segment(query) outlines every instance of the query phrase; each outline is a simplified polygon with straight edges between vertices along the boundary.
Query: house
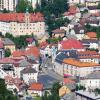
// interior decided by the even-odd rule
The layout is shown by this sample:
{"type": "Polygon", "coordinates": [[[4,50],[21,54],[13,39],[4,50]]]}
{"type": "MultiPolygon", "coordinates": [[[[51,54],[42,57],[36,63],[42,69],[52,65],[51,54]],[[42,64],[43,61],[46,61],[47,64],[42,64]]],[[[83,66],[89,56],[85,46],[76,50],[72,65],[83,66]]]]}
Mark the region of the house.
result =
{"type": "Polygon", "coordinates": [[[69,78],[64,77],[66,78],[63,79],[63,84],[71,90],[69,91],[73,91],[71,92],[75,91],[76,87],[76,85],[75,81],[69,78]]]}
{"type": "Polygon", "coordinates": [[[76,96],[76,100],[100,100],[100,95],[96,95],[95,93],[91,91],[92,92],[81,90],[75,92],[76,96]]]}
{"type": "Polygon", "coordinates": [[[2,38],[3,43],[4,47],[4,49],[10,49],[11,53],[15,51],[15,43],[11,40],[8,38],[2,38]]]}
{"type": "Polygon", "coordinates": [[[10,77],[14,77],[15,76],[14,69],[13,65],[5,64],[4,63],[1,67],[1,68],[6,74],[12,76],[10,77]]]}
{"type": "Polygon", "coordinates": [[[98,5],[100,2],[99,0],[85,0],[85,3],[86,7],[92,6],[91,7],[95,6],[99,6],[98,5]]]}
{"type": "Polygon", "coordinates": [[[32,83],[31,85],[30,83],[28,90],[27,90],[30,95],[35,96],[42,96],[43,94],[43,84],[39,83],[32,83]]]}
{"type": "Polygon", "coordinates": [[[13,59],[9,58],[4,58],[0,59],[0,68],[1,72],[0,73],[1,77],[5,78],[4,77],[4,76],[5,75],[11,75],[13,78],[14,74],[14,67],[13,63],[14,63],[13,59]],[[3,74],[4,74],[4,75],[3,75],[3,74]]]}
{"type": "Polygon", "coordinates": [[[100,87],[100,71],[96,71],[88,75],[83,79],[80,80],[79,84],[80,84],[84,86],[85,86],[85,87],[88,91],[89,87],[91,89],[95,89],[100,87]]]}
{"type": "Polygon", "coordinates": [[[99,41],[94,39],[82,39],[81,42],[85,48],[90,49],[94,49],[92,48],[97,49],[99,48],[99,41]]]}
{"type": "Polygon", "coordinates": [[[26,59],[20,59],[17,61],[16,59],[14,63],[14,68],[15,76],[18,76],[16,77],[21,78],[21,73],[20,72],[24,69],[30,66],[32,66],[31,62],[30,64],[26,59]]]}
{"type": "Polygon", "coordinates": [[[67,50],[74,49],[78,51],[84,51],[84,47],[81,42],[75,39],[67,39],[69,40],[64,40],[59,43],[58,44],[58,50],[67,50]]]}
{"type": "Polygon", "coordinates": [[[68,0],[68,2],[70,5],[75,4],[85,4],[85,1],[83,0],[68,0]]]}
{"type": "Polygon", "coordinates": [[[94,51],[86,50],[88,51],[83,51],[77,52],[78,58],[81,62],[90,62],[91,63],[92,62],[98,64],[100,64],[100,53],[99,53],[95,51],[94,51]]]}
{"type": "Polygon", "coordinates": [[[60,37],[64,37],[66,33],[64,29],[56,29],[52,31],[52,37],[59,38],[60,37]]]}
{"type": "Polygon", "coordinates": [[[67,94],[71,92],[70,89],[65,86],[62,86],[59,90],[59,96],[65,96],[63,95],[67,94]]]}
{"type": "Polygon", "coordinates": [[[35,46],[30,46],[25,49],[27,50],[17,50],[12,53],[12,56],[17,58],[25,56],[31,56],[29,55],[36,57],[34,58],[38,58],[40,56],[40,52],[38,48],[35,46]]]}
{"type": "Polygon", "coordinates": [[[27,85],[28,84],[29,84],[33,82],[37,82],[38,73],[35,69],[31,67],[26,67],[28,68],[24,68],[20,73],[21,73],[21,77],[27,85]]]}
{"type": "Polygon", "coordinates": [[[84,36],[84,34],[86,31],[85,27],[83,25],[79,24],[78,25],[74,25],[74,28],[75,34],[78,40],[82,40],[84,36]]]}
{"type": "Polygon", "coordinates": [[[7,89],[13,92],[15,92],[15,89],[18,93],[18,94],[22,92],[24,88],[23,87],[25,86],[23,81],[16,77],[13,78],[13,77],[7,75],[7,76],[4,77],[6,85],[7,85],[7,89]]]}
{"type": "Polygon", "coordinates": [[[91,17],[87,18],[85,24],[88,24],[92,26],[96,27],[100,26],[100,22],[98,18],[92,15],[91,17]]]}
{"type": "Polygon", "coordinates": [[[31,35],[32,33],[36,36],[37,36],[38,39],[42,39],[40,38],[45,35],[45,28],[46,30],[44,19],[44,15],[41,13],[40,12],[36,13],[31,13],[25,12],[27,13],[4,13],[6,14],[0,13],[0,27],[1,25],[0,29],[0,33],[1,31],[4,36],[7,32],[13,34],[15,36],[24,35],[28,34],[26,35],[31,35]]]}
{"type": "Polygon", "coordinates": [[[63,51],[58,53],[55,59],[53,68],[55,72],[61,75],[62,77],[64,75],[63,68],[64,67],[63,62],[64,59],[73,58],[77,59],[78,57],[75,50],[70,50],[68,51],[63,51]],[[58,69],[59,69],[59,70],[58,71],[58,69]]]}
{"type": "Polygon", "coordinates": [[[88,9],[89,13],[93,14],[94,13],[98,13],[100,10],[96,7],[98,6],[88,6],[88,9]]]}
{"type": "Polygon", "coordinates": [[[99,71],[100,69],[100,68],[99,64],[94,63],[90,62],[92,63],[86,62],[82,62],[78,60],[70,58],[68,59],[64,59],[63,62],[63,68],[62,69],[64,74],[69,74],[67,75],[75,76],[84,77],[91,73],[95,71],[99,71]]]}
{"type": "Polygon", "coordinates": [[[85,34],[87,39],[97,39],[97,37],[96,32],[88,32],[85,34]]]}
{"type": "Polygon", "coordinates": [[[79,18],[81,17],[81,14],[78,7],[74,5],[70,5],[67,13],[66,11],[63,15],[65,19],[66,17],[70,20],[73,20],[73,18],[76,18],[74,17],[79,18]]]}
{"type": "Polygon", "coordinates": [[[18,0],[4,0],[0,2],[0,5],[3,5],[1,6],[0,7],[0,10],[4,10],[5,9],[9,11],[15,11],[16,5],[18,4],[18,0]]]}

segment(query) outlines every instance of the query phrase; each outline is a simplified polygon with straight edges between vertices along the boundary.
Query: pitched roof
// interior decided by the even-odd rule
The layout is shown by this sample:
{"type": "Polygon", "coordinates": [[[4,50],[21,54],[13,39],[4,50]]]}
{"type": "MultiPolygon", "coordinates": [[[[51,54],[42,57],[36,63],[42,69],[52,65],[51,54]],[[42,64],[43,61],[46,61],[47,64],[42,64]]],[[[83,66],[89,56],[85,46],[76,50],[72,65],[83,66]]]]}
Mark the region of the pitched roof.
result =
{"type": "Polygon", "coordinates": [[[91,38],[96,38],[96,32],[87,32],[86,35],[91,38]]]}
{"type": "Polygon", "coordinates": [[[33,74],[38,72],[33,68],[31,67],[26,67],[28,68],[24,68],[21,72],[22,74],[33,73],[33,74]]]}
{"type": "MultiPolygon", "coordinates": [[[[0,21],[3,21],[6,22],[4,21],[9,22],[25,22],[25,13],[0,13],[0,21]]],[[[42,14],[38,12],[39,13],[31,13],[29,14],[30,22],[39,22],[44,21],[44,18],[42,14]]]]}
{"type": "Polygon", "coordinates": [[[11,58],[5,57],[7,58],[4,58],[0,59],[0,64],[13,64],[15,61],[11,58]]]}
{"type": "Polygon", "coordinates": [[[13,41],[8,38],[4,38],[3,41],[4,45],[15,45],[13,41]]]}
{"type": "Polygon", "coordinates": [[[81,62],[78,60],[74,60],[76,59],[68,58],[70,59],[65,59],[62,61],[66,64],[67,64],[79,67],[81,68],[82,67],[94,67],[98,65],[96,63],[92,63],[91,61],[91,63],[87,62],[81,62]]]}
{"type": "Polygon", "coordinates": [[[28,90],[32,90],[41,91],[43,90],[43,84],[39,83],[32,83],[28,89],[28,90]]]}
{"type": "Polygon", "coordinates": [[[83,46],[81,42],[75,39],[67,39],[69,40],[65,40],[61,42],[62,48],[63,49],[83,49],[83,46]]]}
{"type": "Polygon", "coordinates": [[[93,72],[85,77],[87,78],[85,79],[100,79],[100,71],[95,71],[97,72],[93,72]]]}
{"type": "Polygon", "coordinates": [[[51,32],[55,34],[60,34],[65,33],[65,30],[63,29],[56,29],[51,32]]]}
{"type": "Polygon", "coordinates": [[[33,55],[31,56],[39,57],[40,53],[38,48],[34,46],[29,47],[27,50],[17,50],[12,53],[13,57],[17,57],[26,56],[33,55]]]}
{"type": "Polygon", "coordinates": [[[68,78],[64,78],[63,82],[66,84],[74,83],[76,82],[68,78]]]}

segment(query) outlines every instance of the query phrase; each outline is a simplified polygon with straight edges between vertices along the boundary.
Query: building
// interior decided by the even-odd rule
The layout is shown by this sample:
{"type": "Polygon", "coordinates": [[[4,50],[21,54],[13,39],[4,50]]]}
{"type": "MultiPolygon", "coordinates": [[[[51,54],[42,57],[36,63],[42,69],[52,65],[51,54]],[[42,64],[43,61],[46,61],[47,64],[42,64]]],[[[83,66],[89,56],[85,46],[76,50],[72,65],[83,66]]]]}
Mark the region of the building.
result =
{"type": "Polygon", "coordinates": [[[85,0],[68,0],[68,3],[71,4],[80,4],[78,3],[83,4],[85,3],[85,0]]]}
{"type": "Polygon", "coordinates": [[[65,30],[63,29],[56,29],[52,31],[52,37],[59,38],[60,37],[64,37],[66,34],[65,30]]]}
{"type": "Polygon", "coordinates": [[[13,36],[24,35],[29,35],[34,34],[37,38],[41,39],[41,37],[43,37],[45,33],[45,26],[44,17],[41,13],[37,12],[39,13],[30,13],[30,15],[27,11],[26,13],[4,13],[6,14],[1,13],[0,16],[0,27],[1,25],[0,29],[0,33],[1,31],[4,36],[7,32],[12,34],[13,36]]]}
{"type": "Polygon", "coordinates": [[[34,58],[38,58],[40,56],[40,52],[38,48],[34,46],[29,46],[31,47],[27,47],[26,50],[17,50],[12,53],[12,56],[17,58],[25,56],[31,56],[29,55],[36,57],[34,58]]]}
{"type": "Polygon", "coordinates": [[[95,63],[90,62],[92,63],[86,62],[82,62],[78,60],[70,58],[68,59],[64,59],[63,62],[64,62],[63,67],[62,69],[64,74],[69,74],[67,75],[75,76],[84,77],[95,71],[99,71],[100,69],[100,65],[95,63]]]}
{"type": "Polygon", "coordinates": [[[8,49],[12,52],[11,53],[15,51],[15,43],[11,40],[8,38],[4,38],[2,39],[4,46],[5,51],[7,49],[8,49]]]}
{"type": "Polygon", "coordinates": [[[67,94],[71,92],[69,88],[65,86],[62,86],[59,90],[59,96],[65,96],[63,95],[67,94]]]}
{"type": "Polygon", "coordinates": [[[24,89],[23,86],[25,86],[23,81],[16,77],[12,78],[14,77],[9,76],[5,76],[4,78],[5,80],[6,86],[7,84],[7,89],[14,92],[15,88],[19,94],[20,93],[22,93],[20,92],[24,89]]]}
{"type": "Polygon", "coordinates": [[[34,68],[30,67],[26,68],[21,71],[21,77],[24,81],[25,83],[30,84],[32,82],[37,82],[38,73],[34,68]]]}
{"type": "Polygon", "coordinates": [[[91,89],[95,89],[100,87],[100,71],[95,71],[97,72],[94,72],[86,76],[84,79],[80,80],[80,84],[84,86],[85,86],[85,87],[88,91],[89,87],[91,89]]]}
{"type": "Polygon", "coordinates": [[[96,93],[87,91],[80,90],[75,92],[76,94],[76,100],[100,100],[100,95],[96,95],[96,93]]]}
{"type": "Polygon", "coordinates": [[[11,11],[15,11],[16,6],[18,2],[18,0],[0,0],[0,10],[4,10],[5,9],[11,11]]]}
{"type": "Polygon", "coordinates": [[[32,5],[33,9],[34,9],[38,6],[36,5],[41,5],[41,0],[28,0],[32,5]]]}
{"type": "Polygon", "coordinates": [[[86,7],[94,7],[98,6],[98,5],[100,2],[100,0],[85,0],[85,3],[86,7]]]}
{"type": "Polygon", "coordinates": [[[84,51],[84,47],[82,43],[79,41],[75,39],[71,39],[73,38],[70,39],[61,41],[62,42],[58,43],[58,50],[67,50],[74,49],[78,51],[84,51]]]}
{"type": "Polygon", "coordinates": [[[32,83],[29,87],[28,89],[28,93],[33,96],[42,96],[43,94],[43,84],[39,83],[32,83]]]}

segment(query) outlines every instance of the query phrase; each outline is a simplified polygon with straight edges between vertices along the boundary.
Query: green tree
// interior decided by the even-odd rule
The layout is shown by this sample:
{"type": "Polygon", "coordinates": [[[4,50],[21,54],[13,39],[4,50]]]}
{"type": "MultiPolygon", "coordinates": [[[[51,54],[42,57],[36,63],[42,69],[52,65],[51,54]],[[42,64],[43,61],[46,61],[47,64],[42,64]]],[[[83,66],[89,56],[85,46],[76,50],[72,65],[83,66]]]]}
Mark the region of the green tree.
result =
{"type": "Polygon", "coordinates": [[[33,12],[33,8],[31,4],[28,0],[19,0],[18,5],[16,7],[16,12],[21,13],[25,13],[27,8],[28,8],[29,12],[33,12]]]}
{"type": "Polygon", "coordinates": [[[97,7],[99,10],[100,8],[100,2],[97,7]]]}
{"type": "Polygon", "coordinates": [[[61,84],[60,86],[59,82],[55,83],[54,83],[52,87],[51,92],[53,94],[59,94],[59,89],[61,88],[61,84]]]}
{"type": "Polygon", "coordinates": [[[5,51],[5,57],[9,57],[11,54],[10,48],[9,50],[8,47],[5,51]]]}
{"type": "Polygon", "coordinates": [[[12,92],[6,89],[6,85],[4,80],[2,79],[0,79],[0,100],[17,100],[17,97],[15,95],[14,96],[12,92]]]}

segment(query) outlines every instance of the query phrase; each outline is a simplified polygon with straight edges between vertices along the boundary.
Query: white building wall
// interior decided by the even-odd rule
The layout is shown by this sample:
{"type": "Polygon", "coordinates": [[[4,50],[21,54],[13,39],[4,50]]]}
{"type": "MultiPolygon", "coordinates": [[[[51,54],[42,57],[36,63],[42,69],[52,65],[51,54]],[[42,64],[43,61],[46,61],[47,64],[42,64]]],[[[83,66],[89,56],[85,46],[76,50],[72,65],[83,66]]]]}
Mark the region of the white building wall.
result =
{"type": "Polygon", "coordinates": [[[25,73],[27,74],[23,74],[22,77],[25,83],[29,84],[29,81],[33,79],[34,80],[37,82],[38,73],[25,73]]]}
{"type": "Polygon", "coordinates": [[[81,80],[80,83],[81,84],[87,88],[95,88],[93,89],[98,88],[100,87],[100,79],[84,79],[86,80],[81,80]]]}
{"type": "Polygon", "coordinates": [[[30,95],[35,94],[39,95],[40,96],[44,95],[43,94],[43,91],[39,91],[33,90],[28,90],[28,92],[30,95]]]}

